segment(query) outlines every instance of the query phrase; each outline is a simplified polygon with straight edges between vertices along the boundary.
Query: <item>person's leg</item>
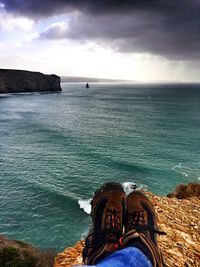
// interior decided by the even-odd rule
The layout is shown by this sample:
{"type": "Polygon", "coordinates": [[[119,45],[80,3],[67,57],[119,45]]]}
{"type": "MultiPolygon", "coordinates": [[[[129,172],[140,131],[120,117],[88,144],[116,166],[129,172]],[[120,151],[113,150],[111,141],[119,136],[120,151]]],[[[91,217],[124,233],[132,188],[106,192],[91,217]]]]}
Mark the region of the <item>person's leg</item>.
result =
{"type": "MultiPolygon", "coordinates": [[[[87,267],[152,267],[152,265],[148,258],[138,249],[133,247],[128,247],[126,248],[115,252],[109,256],[105,258],[95,265],[87,265],[87,267]]],[[[82,267],[80,266],[74,266],[77,267],[82,267]]]]}
{"type": "Polygon", "coordinates": [[[138,191],[133,191],[135,192],[130,193],[126,200],[127,207],[126,216],[125,233],[123,237],[123,243],[125,247],[133,247],[138,249],[144,253],[154,267],[163,267],[163,261],[161,253],[158,247],[156,235],[159,234],[166,234],[158,230],[156,214],[154,208],[152,204],[149,200],[143,193],[138,191]]]}
{"type": "Polygon", "coordinates": [[[96,264],[103,259],[111,254],[119,248],[119,240],[123,233],[123,227],[125,218],[126,196],[122,186],[118,183],[111,182],[103,185],[100,189],[95,192],[93,199],[91,203],[92,209],[91,213],[92,221],[92,228],[90,232],[85,241],[85,246],[82,253],[83,259],[83,263],[86,265],[92,265],[96,264]]]}
{"type": "Polygon", "coordinates": [[[136,248],[132,247],[128,247],[124,249],[123,249],[113,253],[113,254],[108,257],[104,259],[98,264],[95,266],[100,267],[152,267],[152,265],[148,258],[145,256],[143,252],[136,248]]]}

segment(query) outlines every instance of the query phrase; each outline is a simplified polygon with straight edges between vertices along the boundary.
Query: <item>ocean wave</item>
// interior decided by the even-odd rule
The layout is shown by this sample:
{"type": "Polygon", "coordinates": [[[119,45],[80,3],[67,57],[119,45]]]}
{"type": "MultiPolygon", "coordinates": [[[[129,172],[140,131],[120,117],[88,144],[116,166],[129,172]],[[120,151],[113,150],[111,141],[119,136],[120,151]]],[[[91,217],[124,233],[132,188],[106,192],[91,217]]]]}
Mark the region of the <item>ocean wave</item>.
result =
{"type": "MultiPolygon", "coordinates": [[[[141,189],[145,191],[149,190],[148,189],[148,186],[143,184],[137,184],[133,182],[125,182],[123,183],[122,184],[122,185],[124,189],[124,190],[127,195],[136,189],[141,189]]],[[[90,204],[92,199],[90,198],[91,199],[86,199],[78,200],[78,202],[80,209],[83,209],[86,214],[90,214],[91,212],[91,204],[90,204]]]]}
{"type": "Polygon", "coordinates": [[[180,163],[172,167],[172,171],[173,170],[181,174],[186,177],[188,177],[188,175],[186,171],[190,171],[191,170],[186,168],[188,167],[183,167],[182,163],[180,163]]]}
{"type": "Polygon", "coordinates": [[[181,174],[182,176],[186,177],[190,177],[194,179],[194,178],[198,180],[200,180],[200,177],[198,176],[200,171],[200,162],[196,162],[188,164],[184,163],[186,164],[182,163],[179,163],[171,168],[174,171],[181,174]]]}
{"type": "Polygon", "coordinates": [[[91,199],[87,199],[85,200],[79,200],[78,203],[81,209],[83,209],[85,213],[90,214],[91,212],[91,203],[90,205],[91,199]]]}
{"type": "Polygon", "coordinates": [[[85,228],[81,233],[81,238],[79,239],[84,240],[85,239],[89,232],[89,226],[85,228]]]}
{"type": "Polygon", "coordinates": [[[132,182],[124,182],[122,185],[124,189],[124,191],[125,191],[127,195],[136,189],[138,190],[142,189],[142,190],[146,191],[148,190],[148,186],[144,184],[132,182]]]}

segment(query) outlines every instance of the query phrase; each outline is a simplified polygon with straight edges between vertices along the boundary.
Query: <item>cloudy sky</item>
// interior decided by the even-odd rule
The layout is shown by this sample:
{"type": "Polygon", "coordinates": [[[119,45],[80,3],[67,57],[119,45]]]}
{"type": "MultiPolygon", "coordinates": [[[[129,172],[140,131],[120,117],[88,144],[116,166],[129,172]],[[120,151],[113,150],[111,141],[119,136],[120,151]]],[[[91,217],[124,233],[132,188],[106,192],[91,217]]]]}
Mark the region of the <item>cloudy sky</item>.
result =
{"type": "Polygon", "coordinates": [[[149,81],[168,81],[195,82],[200,81],[200,0],[97,0],[0,0],[0,68],[9,68],[35,70],[47,73],[55,73],[59,75],[95,77],[125,79],[148,82],[149,81]]]}

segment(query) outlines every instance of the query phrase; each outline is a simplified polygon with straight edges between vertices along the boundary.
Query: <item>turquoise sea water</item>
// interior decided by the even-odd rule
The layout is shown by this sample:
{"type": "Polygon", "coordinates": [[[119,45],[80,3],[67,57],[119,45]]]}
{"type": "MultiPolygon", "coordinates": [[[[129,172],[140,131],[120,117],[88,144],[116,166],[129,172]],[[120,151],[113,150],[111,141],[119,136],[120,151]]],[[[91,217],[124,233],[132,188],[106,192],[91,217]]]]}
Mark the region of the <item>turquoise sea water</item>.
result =
{"type": "Polygon", "coordinates": [[[86,212],[89,208],[88,201],[92,196],[93,191],[104,182],[112,180],[120,182],[127,186],[131,183],[135,183],[158,194],[163,195],[174,189],[178,183],[199,182],[200,176],[200,85],[142,85],[120,84],[91,84],[90,89],[85,89],[82,84],[63,84],[63,93],[4,95],[0,96],[0,232],[16,239],[21,239],[42,247],[51,247],[61,250],[66,246],[71,245],[87,232],[89,225],[89,216],[86,212]]]}

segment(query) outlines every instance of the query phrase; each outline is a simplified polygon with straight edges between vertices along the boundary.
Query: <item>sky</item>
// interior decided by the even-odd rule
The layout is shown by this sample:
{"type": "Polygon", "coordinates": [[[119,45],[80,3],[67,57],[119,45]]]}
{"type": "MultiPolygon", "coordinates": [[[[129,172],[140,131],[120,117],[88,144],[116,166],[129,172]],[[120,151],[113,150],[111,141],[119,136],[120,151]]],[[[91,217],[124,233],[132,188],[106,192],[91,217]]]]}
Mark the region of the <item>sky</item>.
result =
{"type": "Polygon", "coordinates": [[[200,0],[96,0],[0,0],[0,68],[23,69],[66,76],[96,77],[102,78],[121,79],[145,82],[157,82],[161,81],[172,82],[200,82],[200,0]]]}

